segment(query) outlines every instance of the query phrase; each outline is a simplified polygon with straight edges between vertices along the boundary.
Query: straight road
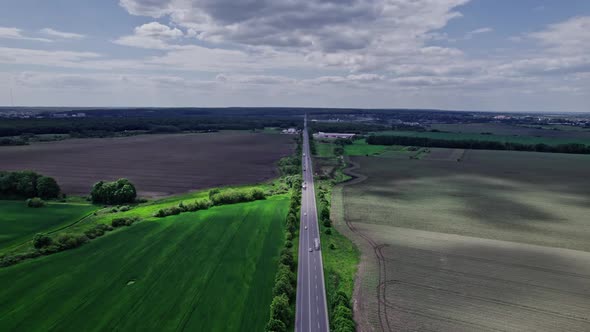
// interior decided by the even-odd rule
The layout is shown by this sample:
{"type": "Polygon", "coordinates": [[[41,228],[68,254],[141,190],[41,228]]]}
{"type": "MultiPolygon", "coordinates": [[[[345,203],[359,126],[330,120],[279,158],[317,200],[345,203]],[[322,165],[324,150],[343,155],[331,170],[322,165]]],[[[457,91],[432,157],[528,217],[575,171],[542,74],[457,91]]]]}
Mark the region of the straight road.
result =
{"type": "Polygon", "coordinates": [[[298,269],[295,332],[328,332],[329,328],[327,306],[321,249],[316,247],[315,240],[319,241],[319,229],[316,204],[311,157],[307,127],[307,117],[305,115],[303,137],[303,155],[302,159],[303,173],[303,182],[305,187],[302,191],[299,248],[298,269]]]}

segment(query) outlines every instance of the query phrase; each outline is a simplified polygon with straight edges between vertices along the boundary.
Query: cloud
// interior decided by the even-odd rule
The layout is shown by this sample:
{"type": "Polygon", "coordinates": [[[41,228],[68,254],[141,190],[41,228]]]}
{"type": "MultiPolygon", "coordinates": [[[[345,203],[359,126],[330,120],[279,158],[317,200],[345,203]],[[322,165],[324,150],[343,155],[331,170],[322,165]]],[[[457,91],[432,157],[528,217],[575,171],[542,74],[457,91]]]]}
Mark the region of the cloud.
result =
{"type": "Polygon", "coordinates": [[[578,16],[562,22],[550,25],[544,30],[538,32],[530,33],[528,36],[539,42],[544,46],[557,53],[580,54],[587,54],[590,50],[590,16],[578,16]]]}
{"type": "Polygon", "coordinates": [[[22,34],[22,30],[17,28],[11,27],[0,27],[0,39],[5,39],[26,40],[33,41],[48,42],[52,42],[52,40],[44,38],[41,38],[29,37],[22,34]]]}
{"type": "Polygon", "coordinates": [[[175,45],[171,45],[170,42],[184,36],[184,34],[179,28],[170,28],[170,27],[157,22],[149,22],[151,23],[144,24],[135,28],[133,35],[124,36],[114,40],[114,43],[121,45],[149,49],[170,49],[175,48],[175,45]]]}
{"type": "Polygon", "coordinates": [[[481,28],[473,30],[467,33],[466,34],[464,38],[464,39],[468,40],[473,38],[476,35],[493,32],[493,29],[489,27],[483,27],[485,28],[481,28]]]}
{"type": "Polygon", "coordinates": [[[327,66],[336,61],[341,65],[350,64],[349,70],[359,70],[364,67],[375,68],[386,61],[396,61],[392,57],[422,48],[428,40],[428,33],[444,27],[449,20],[462,16],[454,9],[470,0],[312,0],[304,1],[282,0],[251,0],[238,2],[231,0],[121,0],[119,4],[131,14],[155,17],[168,17],[176,24],[188,30],[188,35],[208,43],[231,44],[248,48],[266,48],[278,52],[297,54],[303,59],[324,59],[327,66]]]}
{"type": "Polygon", "coordinates": [[[89,52],[57,51],[37,50],[33,49],[15,48],[0,47],[0,63],[3,63],[13,65],[17,64],[50,66],[67,67],[74,67],[83,66],[83,62],[88,60],[100,58],[100,54],[89,52]]]}
{"type": "Polygon", "coordinates": [[[64,39],[82,39],[86,37],[85,35],[74,33],[60,31],[50,28],[45,28],[40,30],[40,32],[46,35],[53,37],[64,39]]]}

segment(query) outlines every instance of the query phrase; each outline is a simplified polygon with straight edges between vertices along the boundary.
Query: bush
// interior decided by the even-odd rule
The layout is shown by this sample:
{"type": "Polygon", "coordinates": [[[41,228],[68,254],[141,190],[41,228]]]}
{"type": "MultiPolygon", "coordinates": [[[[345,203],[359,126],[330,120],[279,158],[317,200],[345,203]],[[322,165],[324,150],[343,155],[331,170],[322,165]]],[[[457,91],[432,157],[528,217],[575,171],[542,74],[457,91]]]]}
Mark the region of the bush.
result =
{"type": "Polygon", "coordinates": [[[97,237],[103,236],[107,231],[112,231],[113,227],[103,224],[98,224],[93,228],[89,230],[87,230],[83,233],[90,239],[93,239],[97,237]]]}
{"type": "Polygon", "coordinates": [[[211,190],[210,193],[210,198],[214,206],[215,205],[233,204],[235,203],[246,202],[264,199],[266,198],[266,194],[262,190],[258,188],[247,190],[234,190],[232,189],[221,192],[218,192],[211,195],[211,190]]]}
{"type": "Polygon", "coordinates": [[[44,247],[46,247],[52,244],[53,243],[52,239],[48,236],[44,234],[40,233],[37,233],[33,239],[33,244],[36,249],[40,249],[44,247]]]}
{"type": "Polygon", "coordinates": [[[100,181],[93,186],[91,193],[91,198],[94,203],[106,204],[110,205],[117,204],[133,203],[137,196],[136,190],[134,185],[126,179],[120,179],[113,182],[108,182],[100,181]]]}
{"type": "Polygon", "coordinates": [[[327,228],[331,227],[331,221],[328,219],[324,220],[323,223],[324,227],[329,227],[327,228]]]}
{"type": "Polygon", "coordinates": [[[58,237],[57,242],[61,250],[65,250],[75,248],[80,246],[88,241],[88,238],[84,235],[63,234],[58,237]]]}
{"type": "Polygon", "coordinates": [[[116,218],[111,221],[111,226],[115,228],[123,226],[131,226],[134,222],[138,221],[138,218],[124,217],[122,218],[116,218]]]}
{"type": "Polygon", "coordinates": [[[125,205],[126,206],[121,206],[119,209],[120,212],[125,212],[130,210],[131,208],[129,206],[125,205]]]}
{"type": "Polygon", "coordinates": [[[45,202],[41,199],[36,197],[34,198],[30,198],[26,200],[26,205],[31,208],[39,208],[45,206],[45,202]]]}
{"type": "Polygon", "coordinates": [[[293,246],[293,245],[292,241],[287,240],[286,242],[285,240],[285,247],[288,248],[292,248],[293,246]]]}
{"type": "Polygon", "coordinates": [[[325,234],[327,235],[331,235],[332,233],[331,228],[329,228],[325,230],[325,234]]]}
{"type": "Polygon", "coordinates": [[[329,245],[329,249],[334,250],[336,249],[336,246],[332,243],[329,245]]]}

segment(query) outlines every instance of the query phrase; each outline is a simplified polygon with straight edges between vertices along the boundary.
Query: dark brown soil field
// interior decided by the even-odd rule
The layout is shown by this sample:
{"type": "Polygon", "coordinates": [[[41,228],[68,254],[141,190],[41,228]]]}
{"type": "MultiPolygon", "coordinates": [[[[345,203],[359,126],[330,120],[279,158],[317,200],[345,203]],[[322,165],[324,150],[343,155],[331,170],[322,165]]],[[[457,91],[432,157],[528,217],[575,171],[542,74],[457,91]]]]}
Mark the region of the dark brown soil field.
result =
{"type": "Polygon", "coordinates": [[[210,187],[245,184],[265,181],[277,175],[276,163],[280,158],[293,153],[295,146],[292,136],[285,135],[242,132],[223,132],[219,133],[164,135],[146,135],[122,138],[74,139],[56,142],[39,143],[28,146],[0,148],[0,170],[33,170],[56,178],[63,191],[69,194],[85,195],[89,193],[92,185],[99,180],[114,180],[118,178],[127,178],[134,182],[141,196],[160,197],[210,187]]]}
{"type": "Polygon", "coordinates": [[[465,151],[460,162],[447,156],[457,155],[463,151],[435,149],[418,161],[401,156],[351,158],[360,167],[352,172],[359,178],[334,191],[333,210],[340,209],[341,220],[335,220],[336,227],[355,241],[363,253],[355,288],[355,318],[361,331],[590,331],[590,179],[587,175],[590,168],[590,156],[498,151],[465,151]]]}

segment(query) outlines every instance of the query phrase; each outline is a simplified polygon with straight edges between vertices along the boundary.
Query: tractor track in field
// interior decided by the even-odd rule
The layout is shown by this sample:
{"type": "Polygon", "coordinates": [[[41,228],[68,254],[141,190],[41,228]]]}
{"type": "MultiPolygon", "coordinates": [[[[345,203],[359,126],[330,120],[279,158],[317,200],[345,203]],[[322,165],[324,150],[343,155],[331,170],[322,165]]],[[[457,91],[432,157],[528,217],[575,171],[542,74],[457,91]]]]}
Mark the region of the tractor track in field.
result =
{"type": "MultiPolygon", "coordinates": [[[[346,218],[346,215],[343,210],[343,218],[349,230],[363,239],[371,246],[377,259],[378,267],[378,284],[376,289],[377,293],[377,298],[379,325],[382,331],[392,331],[392,325],[389,320],[388,315],[388,307],[386,299],[387,282],[387,277],[386,260],[381,249],[387,245],[378,245],[374,240],[357,230],[355,226],[346,218]]],[[[353,185],[365,181],[367,177],[353,171],[361,167],[361,166],[347,158],[346,157],[345,162],[351,166],[343,170],[344,174],[351,176],[351,180],[341,183],[342,186],[353,185]]],[[[355,284],[355,288],[360,289],[360,282],[357,277],[355,284]]],[[[356,298],[357,301],[361,302],[362,298],[356,298]]]]}

